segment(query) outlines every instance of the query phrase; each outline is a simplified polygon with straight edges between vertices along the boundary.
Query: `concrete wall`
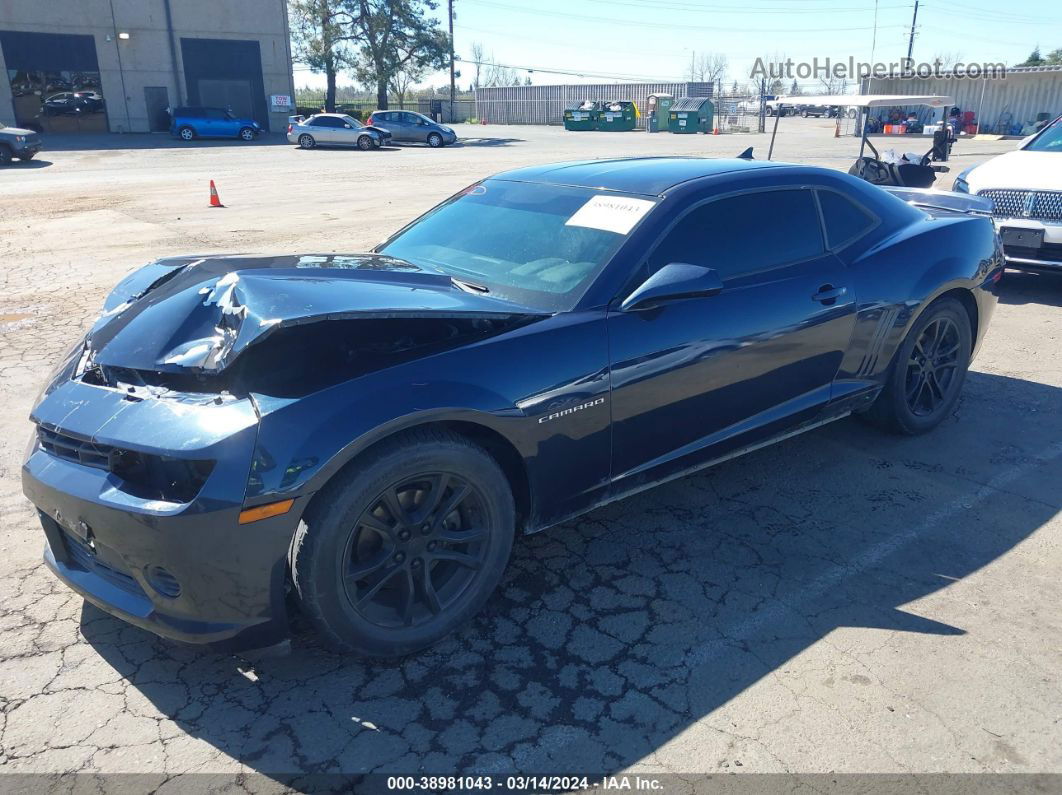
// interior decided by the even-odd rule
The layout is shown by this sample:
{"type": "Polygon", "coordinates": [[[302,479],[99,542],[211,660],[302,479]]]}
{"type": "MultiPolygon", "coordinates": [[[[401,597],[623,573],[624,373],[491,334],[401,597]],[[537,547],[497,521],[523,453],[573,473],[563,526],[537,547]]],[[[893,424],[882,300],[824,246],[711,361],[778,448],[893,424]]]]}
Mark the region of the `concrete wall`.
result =
{"type": "MultiPolygon", "coordinates": [[[[108,125],[112,132],[147,132],[150,128],[144,96],[144,86],[167,86],[171,106],[188,99],[179,39],[183,38],[238,39],[259,41],[265,95],[294,95],[286,0],[171,0],[175,55],[168,44],[164,0],[0,0],[0,29],[27,32],[91,34],[95,41],[103,93],[107,106],[108,125]],[[118,40],[117,32],[129,32],[129,40],[118,40]]],[[[14,123],[11,92],[3,57],[0,53],[0,122],[14,123]]],[[[287,112],[269,112],[269,126],[272,131],[286,130],[287,112]]]]}

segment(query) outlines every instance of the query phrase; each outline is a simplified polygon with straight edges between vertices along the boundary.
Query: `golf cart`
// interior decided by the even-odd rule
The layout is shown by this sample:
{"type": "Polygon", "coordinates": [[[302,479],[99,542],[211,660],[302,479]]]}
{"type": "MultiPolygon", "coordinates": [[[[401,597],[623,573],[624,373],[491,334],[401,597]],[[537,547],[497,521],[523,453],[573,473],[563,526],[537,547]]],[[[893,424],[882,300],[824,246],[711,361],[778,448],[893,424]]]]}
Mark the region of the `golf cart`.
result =
{"type": "MultiPolygon", "coordinates": [[[[876,185],[912,188],[928,188],[932,186],[938,173],[950,171],[948,167],[933,163],[947,162],[954,139],[947,121],[947,109],[955,103],[951,96],[922,95],[829,95],[801,98],[816,105],[843,106],[860,109],[858,121],[861,139],[859,156],[848,172],[876,185]],[[869,140],[866,116],[870,108],[915,106],[916,105],[943,109],[940,128],[933,133],[933,144],[927,153],[919,155],[906,154],[896,159],[884,160],[878,150],[869,140]],[[865,154],[868,147],[872,155],[865,154]]],[[[773,153],[774,136],[772,132],[771,149],[773,153]]],[[[777,118],[774,132],[777,133],[777,118]]]]}

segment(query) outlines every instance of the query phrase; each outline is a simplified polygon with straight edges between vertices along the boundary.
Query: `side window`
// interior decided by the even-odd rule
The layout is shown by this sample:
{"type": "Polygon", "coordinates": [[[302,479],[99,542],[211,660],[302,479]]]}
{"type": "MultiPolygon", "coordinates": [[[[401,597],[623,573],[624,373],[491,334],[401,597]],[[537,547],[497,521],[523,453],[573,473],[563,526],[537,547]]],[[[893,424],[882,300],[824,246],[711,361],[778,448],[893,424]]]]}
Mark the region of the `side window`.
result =
{"type": "Polygon", "coordinates": [[[780,190],[751,193],[706,203],[687,214],[667,235],[650,257],[649,272],[653,272],[669,262],[688,262],[714,268],[723,280],[822,255],[824,249],[818,213],[810,190],[780,190]]]}
{"type": "Polygon", "coordinates": [[[221,109],[209,109],[206,114],[209,118],[217,120],[227,119],[227,115],[225,111],[221,109]]]}
{"type": "Polygon", "coordinates": [[[835,248],[852,241],[869,231],[875,224],[876,220],[859,206],[840,194],[829,190],[817,191],[824,218],[828,247],[835,248]]]}
{"type": "Polygon", "coordinates": [[[313,126],[330,128],[338,126],[337,124],[337,120],[332,117],[319,117],[313,121],[313,126]]]}

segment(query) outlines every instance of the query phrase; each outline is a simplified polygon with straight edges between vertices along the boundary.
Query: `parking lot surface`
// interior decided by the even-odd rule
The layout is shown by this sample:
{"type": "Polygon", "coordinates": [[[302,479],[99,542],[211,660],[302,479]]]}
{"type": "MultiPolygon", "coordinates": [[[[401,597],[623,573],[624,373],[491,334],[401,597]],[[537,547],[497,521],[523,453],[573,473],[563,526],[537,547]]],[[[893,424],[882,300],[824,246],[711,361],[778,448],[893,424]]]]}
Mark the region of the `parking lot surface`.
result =
{"type": "MultiPolygon", "coordinates": [[[[955,414],[929,437],[896,439],[847,419],[605,508],[519,542],[506,580],[483,614],[464,630],[426,653],[386,665],[327,653],[301,628],[288,656],[249,661],[176,647],[86,606],[40,564],[43,535],[18,483],[31,403],[51,365],[93,319],[105,294],[124,272],[164,254],[224,252],[328,252],[364,250],[434,203],[482,176],[516,166],[575,158],[662,154],[734,155],[751,144],[765,157],[768,135],[688,136],[564,132],[556,128],[460,127],[463,143],[443,150],[409,147],[370,152],[296,149],[277,139],[252,144],[186,145],[148,136],[53,140],[37,162],[0,171],[0,397],[3,407],[0,441],[0,770],[13,773],[141,772],[162,783],[184,773],[439,772],[916,772],[1062,772],[1062,520],[1062,278],[1007,274],[991,329],[955,414]],[[208,208],[209,179],[217,184],[225,209],[208,208]]],[[[829,120],[782,119],[774,158],[844,168],[854,161],[858,140],[833,138],[829,120]]],[[[963,140],[943,187],[963,168],[1013,148],[1014,143],[963,140]]]]}

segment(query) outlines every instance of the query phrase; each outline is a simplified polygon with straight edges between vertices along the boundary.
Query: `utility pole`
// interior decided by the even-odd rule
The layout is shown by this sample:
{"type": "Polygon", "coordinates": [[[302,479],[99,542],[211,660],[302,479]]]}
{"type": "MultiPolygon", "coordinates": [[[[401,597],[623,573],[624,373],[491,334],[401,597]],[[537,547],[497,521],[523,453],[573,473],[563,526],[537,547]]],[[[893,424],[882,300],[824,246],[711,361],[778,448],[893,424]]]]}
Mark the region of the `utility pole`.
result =
{"type": "Polygon", "coordinates": [[[453,36],[453,0],[448,0],[448,19],[450,43],[450,56],[449,60],[450,78],[449,122],[452,124],[454,120],[455,71],[454,39],[453,36]]]}
{"type": "Polygon", "coordinates": [[[915,35],[917,17],[919,5],[919,0],[915,0],[913,16],[909,40],[907,55],[908,60],[911,60],[913,49],[913,43],[915,35]]]}

